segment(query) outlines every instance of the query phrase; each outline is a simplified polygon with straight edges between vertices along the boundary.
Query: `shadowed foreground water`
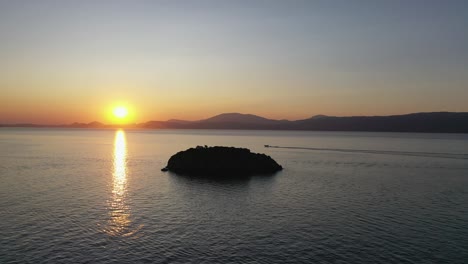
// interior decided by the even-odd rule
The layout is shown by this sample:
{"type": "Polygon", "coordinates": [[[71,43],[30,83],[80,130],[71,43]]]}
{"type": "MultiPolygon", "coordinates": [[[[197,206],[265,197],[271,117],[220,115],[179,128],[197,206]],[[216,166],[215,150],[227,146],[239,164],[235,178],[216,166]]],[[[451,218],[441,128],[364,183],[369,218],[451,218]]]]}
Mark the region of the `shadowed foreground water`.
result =
{"type": "Polygon", "coordinates": [[[220,131],[135,131],[43,129],[23,129],[1,128],[0,136],[0,263],[466,263],[468,256],[468,183],[468,135],[438,135],[426,134],[220,131]],[[169,157],[176,152],[197,145],[224,145],[249,148],[253,151],[267,153],[286,168],[272,177],[259,176],[235,180],[199,179],[161,172],[169,157]],[[289,148],[263,148],[265,144],[293,147],[289,148]]]}

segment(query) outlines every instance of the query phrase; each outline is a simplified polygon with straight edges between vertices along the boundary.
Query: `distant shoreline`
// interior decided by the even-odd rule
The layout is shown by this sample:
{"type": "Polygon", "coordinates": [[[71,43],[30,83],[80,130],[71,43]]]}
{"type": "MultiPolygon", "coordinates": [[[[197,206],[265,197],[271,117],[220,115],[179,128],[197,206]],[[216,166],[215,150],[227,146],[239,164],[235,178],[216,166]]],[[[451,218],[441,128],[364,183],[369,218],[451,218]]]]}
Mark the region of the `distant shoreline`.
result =
{"type": "Polygon", "coordinates": [[[359,116],[345,117],[325,116],[321,115],[312,117],[308,119],[291,121],[287,120],[279,120],[267,119],[256,115],[233,113],[222,114],[207,119],[195,121],[174,120],[162,121],[150,121],[142,123],[121,125],[109,125],[98,122],[65,124],[61,125],[27,124],[0,124],[0,127],[43,128],[97,129],[148,129],[171,130],[244,130],[291,131],[343,132],[390,132],[413,133],[458,133],[463,134],[468,133],[468,112],[433,112],[429,113],[416,113],[403,115],[381,116],[359,116]]]}
{"type": "Polygon", "coordinates": [[[0,131],[5,128],[19,128],[43,130],[50,129],[78,130],[87,131],[113,131],[118,130],[141,131],[189,131],[193,130],[204,131],[252,131],[293,132],[322,132],[326,133],[330,132],[343,133],[389,133],[412,134],[439,134],[468,135],[468,132],[420,132],[380,131],[348,131],[326,130],[282,130],[278,129],[274,130],[270,129],[208,129],[198,128],[200,129],[182,128],[177,129],[171,128],[131,128],[119,127],[97,128],[87,128],[65,127],[49,126],[33,127],[11,126],[6,126],[0,125],[0,131]]]}

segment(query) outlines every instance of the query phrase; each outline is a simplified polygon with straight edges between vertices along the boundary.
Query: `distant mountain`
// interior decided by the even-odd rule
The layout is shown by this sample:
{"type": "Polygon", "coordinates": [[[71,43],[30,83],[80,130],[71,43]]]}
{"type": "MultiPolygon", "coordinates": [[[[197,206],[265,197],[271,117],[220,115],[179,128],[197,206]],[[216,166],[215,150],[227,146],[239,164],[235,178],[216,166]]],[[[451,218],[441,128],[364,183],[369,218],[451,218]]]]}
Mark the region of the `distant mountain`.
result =
{"type": "MultiPolygon", "coordinates": [[[[173,119],[166,121],[149,121],[144,123],[124,125],[123,128],[156,129],[235,129],[258,130],[298,130],[321,131],[358,131],[381,132],[419,132],[442,133],[468,133],[468,112],[432,112],[428,113],[416,113],[403,115],[381,116],[362,116],[340,117],[333,116],[317,115],[307,119],[291,121],[287,120],[276,120],[264,118],[256,115],[235,113],[225,113],[206,119],[195,121],[189,121],[173,119]]],[[[75,123],[68,125],[47,126],[47,125],[28,124],[0,125],[0,126],[25,127],[55,127],[78,128],[114,128],[123,127],[120,125],[107,125],[97,122],[89,123],[75,123]]]]}
{"type": "Polygon", "coordinates": [[[286,120],[273,120],[250,114],[228,113],[218,115],[210,118],[197,121],[172,121],[152,123],[151,122],[145,123],[145,128],[193,129],[241,129],[264,130],[299,130],[322,131],[358,131],[381,132],[421,132],[444,133],[468,133],[468,112],[459,113],[449,112],[433,112],[431,113],[416,113],[403,115],[381,116],[363,116],[341,117],[318,115],[312,117],[308,119],[292,121],[286,120]]]}
{"type": "Polygon", "coordinates": [[[167,120],[166,122],[177,123],[189,123],[193,121],[190,121],[185,120],[173,119],[169,119],[171,120],[167,120]]]}
{"type": "Polygon", "coordinates": [[[327,118],[330,116],[322,115],[316,115],[310,118],[311,119],[318,119],[327,118]]]}
{"type": "Polygon", "coordinates": [[[198,122],[203,123],[240,123],[261,124],[271,124],[279,121],[277,120],[267,119],[262,117],[250,114],[230,113],[224,113],[210,118],[198,121],[198,122]]]}
{"type": "Polygon", "coordinates": [[[431,113],[416,113],[403,115],[381,116],[364,116],[342,117],[329,117],[325,116],[318,118],[312,118],[304,120],[294,121],[291,128],[299,130],[343,131],[360,131],[383,132],[421,132],[444,133],[468,133],[468,112],[457,113],[451,112],[433,112],[431,113]]]}
{"type": "Polygon", "coordinates": [[[148,122],[137,124],[137,127],[140,128],[148,128],[159,129],[163,129],[170,128],[165,124],[171,123],[168,121],[148,121],[148,122]]]}
{"type": "Polygon", "coordinates": [[[95,121],[88,123],[80,123],[76,122],[69,125],[63,125],[64,127],[77,128],[102,128],[106,127],[106,125],[102,123],[95,121]]]}

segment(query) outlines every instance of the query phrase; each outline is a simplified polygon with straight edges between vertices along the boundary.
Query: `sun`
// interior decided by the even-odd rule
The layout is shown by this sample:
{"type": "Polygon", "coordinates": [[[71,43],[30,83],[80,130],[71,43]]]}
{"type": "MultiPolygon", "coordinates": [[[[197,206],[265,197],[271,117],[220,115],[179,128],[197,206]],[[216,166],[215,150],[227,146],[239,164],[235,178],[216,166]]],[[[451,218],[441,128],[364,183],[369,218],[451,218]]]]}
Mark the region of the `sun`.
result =
{"type": "Polygon", "coordinates": [[[128,115],[128,109],[126,107],[120,106],[118,106],[114,108],[113,113],[115,117],[119,119],[123,119],[127,117],[128,115]]]}

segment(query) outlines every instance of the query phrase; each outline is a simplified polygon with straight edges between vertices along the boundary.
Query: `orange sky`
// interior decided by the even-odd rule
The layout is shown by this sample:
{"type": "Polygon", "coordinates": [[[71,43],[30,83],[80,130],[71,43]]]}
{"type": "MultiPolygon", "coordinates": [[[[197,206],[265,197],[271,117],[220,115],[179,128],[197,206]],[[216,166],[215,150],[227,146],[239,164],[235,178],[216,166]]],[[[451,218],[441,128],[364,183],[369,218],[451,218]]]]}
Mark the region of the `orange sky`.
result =
{"type": "Polygon", "coordinates": [[[197,120],[228,112],[249,113],[275,119],[303,119],[319,114],[344,116],[357,115],[381,115],[436,111],[468,111],[468,64],[468,39],[465,32],[468,22],[465,10],[454,3],[434,2],[421,6],[417,3],[409,3],[404,7],[391,2],[372,5],[306,1],[292,5],[280,2],[224,2],[184,5],[177,1],[159,2],[134,1],[111,6],[99,1],[43,2],[1,1],[0,6],[0,114],[0,123],[32,123],[55,124],[98,121],[113,124],[111,108],[122,103],[130,108],[129,122],[175,119],[197,120]]]}

